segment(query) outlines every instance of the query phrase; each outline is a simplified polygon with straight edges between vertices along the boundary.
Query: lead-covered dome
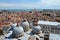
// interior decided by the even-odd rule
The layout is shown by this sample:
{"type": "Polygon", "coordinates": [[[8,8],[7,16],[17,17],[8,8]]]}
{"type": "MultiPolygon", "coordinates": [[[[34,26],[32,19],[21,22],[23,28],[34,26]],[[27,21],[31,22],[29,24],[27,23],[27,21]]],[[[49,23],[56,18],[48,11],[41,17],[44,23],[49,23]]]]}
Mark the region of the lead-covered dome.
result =
{"type": "Polygon", "coordinates": [[[17,23],[14,23],[10,26],[15,27],[17,26],[17,23]]]}
{"type": "Polygon", "coordinates": [[[24,30],[24,31],[28,31],[29,27],[29,22],[28,21],[24,21],[22,22],[22,26],[24,30]]]}
{"type": "Polygon", "coordinates": [[[29,27],[32,28],[33,24],[33,22],[31,21],[29,21],[29,27]]]}
{"type": "Polygon", "coordinates": [[[22,22],[22,26],[25,27],[25,26],[29,27],[29,25],[28,21],[24,21],[26,22],[22,22]]]}
{"type": "Polygon", "coordinates": [[[33,26],[32,29],[33,33],[40,33],[41,29],[42,28],[38,25],[39,26],[33,26]]]}
{"type": "Polygon", "coordinates": [[[13,33],[17,35],[19,35],[23,34],[24,31],[22,27],[17,27],[13,28],[13,33]]]}

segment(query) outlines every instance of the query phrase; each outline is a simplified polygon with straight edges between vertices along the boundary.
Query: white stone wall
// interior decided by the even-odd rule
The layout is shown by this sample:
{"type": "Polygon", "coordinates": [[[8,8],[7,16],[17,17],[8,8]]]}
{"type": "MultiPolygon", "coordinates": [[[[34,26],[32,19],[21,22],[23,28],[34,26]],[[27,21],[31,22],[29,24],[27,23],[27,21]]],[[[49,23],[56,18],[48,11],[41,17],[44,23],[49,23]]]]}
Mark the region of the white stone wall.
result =
{"type": "Polygon", "coordinates": [[[60,34],[60,30],[57,29],[60,28],[60,26],[56,26],[48,25],[41,25],[40,23],[40,25],[42,29],[41,29],[43,32],[48,31],[51,33],[55,33],[60,34]]]}

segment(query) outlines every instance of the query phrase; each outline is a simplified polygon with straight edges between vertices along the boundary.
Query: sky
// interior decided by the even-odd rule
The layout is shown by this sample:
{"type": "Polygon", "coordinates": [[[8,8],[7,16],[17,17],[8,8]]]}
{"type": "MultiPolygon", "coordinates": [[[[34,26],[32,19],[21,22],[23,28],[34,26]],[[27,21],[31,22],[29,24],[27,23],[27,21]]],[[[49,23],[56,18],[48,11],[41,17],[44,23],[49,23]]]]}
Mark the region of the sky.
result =
{"type": "Polygon", "coordinates": [[[60,9],[60,0],[0,0],[0,9],[60,9]]]}

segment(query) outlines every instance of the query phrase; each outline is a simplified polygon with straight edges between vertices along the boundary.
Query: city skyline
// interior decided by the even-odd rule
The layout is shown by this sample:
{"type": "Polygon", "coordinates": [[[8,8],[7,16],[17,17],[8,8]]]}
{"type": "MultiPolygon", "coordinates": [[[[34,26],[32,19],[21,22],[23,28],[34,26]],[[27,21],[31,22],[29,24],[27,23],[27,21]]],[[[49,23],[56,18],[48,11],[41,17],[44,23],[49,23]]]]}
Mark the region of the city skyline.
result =
{"type": "Polygon", "coordinates": [[[60,9],[60,0],[0,0],[0,9],[35,9],[33,8],[38,9],[60,9]]]}

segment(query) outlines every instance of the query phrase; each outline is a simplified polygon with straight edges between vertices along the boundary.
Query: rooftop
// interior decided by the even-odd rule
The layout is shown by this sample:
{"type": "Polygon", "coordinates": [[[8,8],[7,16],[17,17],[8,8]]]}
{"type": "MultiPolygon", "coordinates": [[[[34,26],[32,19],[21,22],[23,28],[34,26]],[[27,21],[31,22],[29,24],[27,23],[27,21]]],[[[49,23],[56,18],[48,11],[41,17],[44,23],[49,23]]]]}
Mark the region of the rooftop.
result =
{"type": "Polygon", "coordinates": [[[56,22],[46,21],[38,21],[38,24],[50,25],[56,26],[60,25],[60,23],[56,22]]]}

